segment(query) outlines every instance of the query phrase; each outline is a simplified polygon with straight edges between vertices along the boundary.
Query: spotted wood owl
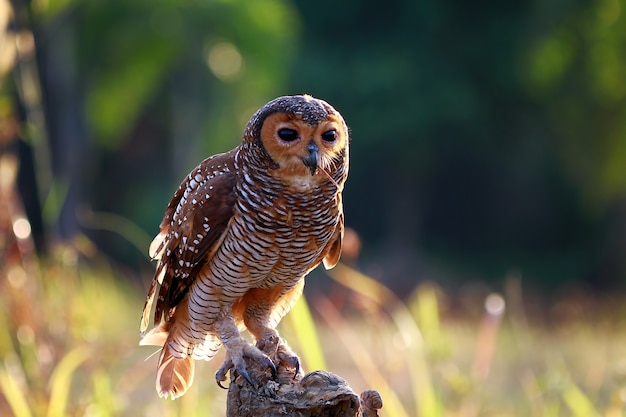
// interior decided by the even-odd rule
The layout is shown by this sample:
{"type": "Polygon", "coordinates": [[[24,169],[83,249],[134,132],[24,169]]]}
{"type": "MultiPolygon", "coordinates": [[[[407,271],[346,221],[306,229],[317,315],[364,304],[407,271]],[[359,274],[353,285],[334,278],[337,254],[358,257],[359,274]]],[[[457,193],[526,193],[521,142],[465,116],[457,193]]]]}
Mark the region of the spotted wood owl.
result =
{"type": "Polygon", "coordinates": [[[326,268],[334,267],[340,257],[344,227],[342,191],[348,172],[349,152],[349,132],[342,115],[325,101],[305,95],[279,97],[269,102],[254,114],[246,126],[241,144],[229,152],[207,158],[186,177],[168,205],[158,234],[150,246],[150,255],[158,261],[154,278],[148,292],[140,327],[142,334],[146,331],[152,306],[155,299],[154,328],[144,335],[140,344],[162,346],[157,372],[156,387],[159,396],[173,399],[183,395],[192,383],[194,374],[194,360],[211,360],[223,344],[227,358],[216,374],[218,384],[225,380],[229,370],[233,368],[251,383],[244,358],[248,358],[275,372],[275,366],[269,358],[270,353],[298,373],[300,362],[274,328],[301,295],[306,274],[323,262],[326,268]],[[239,333],[246,329],[256,338],[256,346],[250,345],[239,333]]]}

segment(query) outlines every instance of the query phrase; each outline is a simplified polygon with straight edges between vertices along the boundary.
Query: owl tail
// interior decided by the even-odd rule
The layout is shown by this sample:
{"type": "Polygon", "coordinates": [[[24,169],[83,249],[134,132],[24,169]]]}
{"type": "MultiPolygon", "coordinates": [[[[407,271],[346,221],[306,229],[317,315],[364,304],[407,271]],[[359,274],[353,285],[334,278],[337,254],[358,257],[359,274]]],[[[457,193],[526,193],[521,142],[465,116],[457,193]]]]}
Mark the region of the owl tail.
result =
{"type": "Polygon", "coordinates": [[[162,322],[161,324],[150,331],[140,340],[140,345],[148,345],[163,346],[158,364],[156,380],[156,389],[160,397],[175,399],[183,395],[191,385],[194,377],[194,359],[190,356],[181,357],[176,351],[172,350],[168,342],[171,322],[162,322]]]}
{"type": "Polygon", "coordinates": [[[160,397],[175,399],[183,395],[192,384],[194,375],[194,359],[190,356],[180,358],[173,355],[167,345],[163,349],[159,361],[156,380],[156,389],[160,397]]]}

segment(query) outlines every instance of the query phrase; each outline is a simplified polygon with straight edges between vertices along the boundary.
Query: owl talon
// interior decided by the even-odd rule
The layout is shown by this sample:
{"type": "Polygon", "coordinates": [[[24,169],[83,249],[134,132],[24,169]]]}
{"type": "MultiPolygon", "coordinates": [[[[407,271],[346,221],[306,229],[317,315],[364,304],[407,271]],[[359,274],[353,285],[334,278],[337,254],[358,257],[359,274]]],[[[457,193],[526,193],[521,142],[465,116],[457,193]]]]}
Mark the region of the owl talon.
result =
{"type": "Polygon", "coordinates": [[[245,369],[246,368],[241,367],[237,367],[236,369],[239,374],[252,386],[256,388],[256,386],[245,369]]]}
{"type": "MultiPolygon", "coordinates": [[[[254,387],[257,386],[254,381],[250,376],[247,370],[246,362],[243,358],[247,357],[257,363],[261,369],[270,369],[272,381],[277,379],[277,369],[275,365],[269,357],[256,348],[248,345],[249,346],[243,348],[242,352],[233,351],[237,353],[232,356],[229,353],[229,358],[225,360],[221,367],[218,370],[215,375],[217,384],[222,388],[227,389],[222,384],[222,382],[227,380],[227,375],[230,370],[235,371],[245,379],[248,383],[254,387]]],[[[234,378],[231,373],[231,383],[234,378]]]]}
{"type": "Polygon", "coordinates": [[[295,380],[299,373],[300,369],[300,362],[298,358],[296,358],[295,370],[294,375],[292,379],[295,380]]]}
{"type": "Polygon", "coordinates": [[[277,378],[277,371],[276,367],[272,361],[271,360],[269,361],[270,367],[270,368],[272,376],[272,380],[276,380],[277,378]]]}
{"type": "Polygon", "coordinates": [[[223,389],[229,389],[222,385],[222,382],[227,380],[227,374],[230,369],[233,368],[233,362],[229,359],[227,359],[218,370],[215,375],[217,385],[223,389]]]}
{"type": "Polygon", "coordinates": [[[259,365],[264,366],[270,369],[271,373],[271,378],[272,380],[276,380],[277,376],[277,369],[275,365],[270,358],[265,355],[260,356],[262,357],[257,358],[253,358],[259,365]]]}
{"type": "Polygon", "coordinates": [[[216,379],[217,385],[224,389],[229,389],[223,386],[221,382],[226,381],[227,377],[226,376],[229,370],[233,369],[239,373],[250,385],[255,386],[255,385],[247,372],[243,363],[236,365],[234,365],[232,360],[228,359],[224,363],[216,373],[215,377],[216,379]]]}

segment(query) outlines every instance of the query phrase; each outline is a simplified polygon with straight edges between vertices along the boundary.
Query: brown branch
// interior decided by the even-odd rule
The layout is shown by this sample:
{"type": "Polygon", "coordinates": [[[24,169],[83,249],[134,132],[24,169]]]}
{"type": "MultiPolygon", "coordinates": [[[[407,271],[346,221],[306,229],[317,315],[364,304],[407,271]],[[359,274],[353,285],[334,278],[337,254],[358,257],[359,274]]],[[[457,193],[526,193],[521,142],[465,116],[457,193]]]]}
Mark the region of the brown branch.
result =
{"type": "Polygon", "coordinates": [[[359,397],[340,376],[324,371],[315,371],[303,376],[301,372],[294,378],[294,370],[276,362],[278,374],[276,380],[271,380],[269,370],[261,369],[258,364],[247,360],[248,372],[253,381],[257,381],[257,386],[252,386],[235,371],[231,371],[231,383],[228,390],[227,403],[227,417],[264,417],[280,416],[311,417],[315,416],[322,417],[378,417],[378,409],[382,408],[382,400],[378,392],[371,390],[365,391],[359,397]]]}

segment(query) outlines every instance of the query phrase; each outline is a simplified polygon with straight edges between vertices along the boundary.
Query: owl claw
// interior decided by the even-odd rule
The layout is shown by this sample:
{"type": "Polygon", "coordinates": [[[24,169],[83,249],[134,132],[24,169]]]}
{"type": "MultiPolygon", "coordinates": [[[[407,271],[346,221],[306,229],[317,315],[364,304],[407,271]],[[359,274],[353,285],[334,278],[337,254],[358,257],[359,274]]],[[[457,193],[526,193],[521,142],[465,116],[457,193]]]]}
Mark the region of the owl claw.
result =
{"type": "Polygon", "coordinates": [[[294,375],[292,379],[295,380],[299,373],[300,369],[300,362],[298,358],[296,356],[296,360],[295,369],[294,375]]]}
{"type": "Polygon", "coordinates": [[[245,368],[241,367],[237,367],[236,369],[238,372],[251,386],[256,387],[252,380],[248,374],[245,368]]]}
{"type": "Polygon", "coordinates": [[[256,385],[246,369],[246,361],[242,358],[247,357],[253,360],[262,367],[270,368],[271,374],[271,380],[277,380],[277,370],[275,365],[270,358],[257,349],[250,346],[250,349],[245,349],[241,356],[237,356],[226,359],[215,375],[216,381],[221,388],[228,389],[222,385],[222,382],[227,380],[227,375],[229,370],[237,371],[250,385],[256,387],[256,385]]]}
{"type": "Polygon", "coordinates": [[[223,389],[227,389],[229,388],[222,386],[222,382],[227,380],[227,376],[226,376],[228,372],[233,366],[233,362],[229,359],[227,359],[218,370],[215,375],[217,385],[223,389]]]}
{"type": "Polygon", "coordinates": [[[217,385],[223,389],[229,389],[221,384],[228,378],[226,376],[229,370],[233,369],[239,373],[250,385],[255,386],[252,380],[246,370],[244,365],[238,364],[239,365],[234,365],[232,360],[228,359],[223,364],[217,372],[215,376],[217,385]]]}
{"type": "Polygon", "coordinates": [[[226,375],[228,371],[234,368],[250,385],[255,386],[252,380],[246,370],[244,366],[240,366],[234,365],[232,360],[228,359],[224,363],[216,373],[215,378],[216,378],[216,382],[219,387],[223,389],[229,389],[221,383],[227,379],[226,375]]]}
{"type": "Polygon", "coordinates": [[[272,375],[272,380],[276,380],[277,378],[277,371],[276,367],[272,361],[270,360],[269,362],[272,375]]]}
{"type": "Polygon", "coordinates": [[[265,366],[270,369],[271,373],[271,378],[272,380],[276,380],[277,376],[277,371],[276,367],[270,358],[264,355],[260,358],[260,360],[265,363],[262,363],[258,360],[256,360],[258,358],[254,358],[256,362],[261,366],[265,366]]]}

